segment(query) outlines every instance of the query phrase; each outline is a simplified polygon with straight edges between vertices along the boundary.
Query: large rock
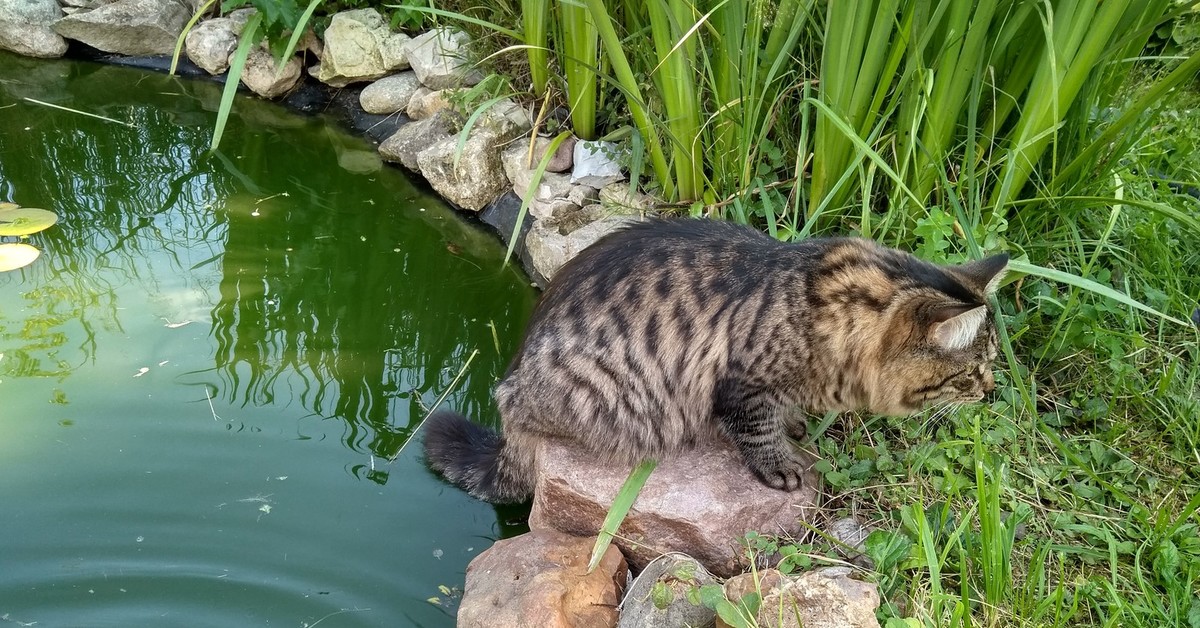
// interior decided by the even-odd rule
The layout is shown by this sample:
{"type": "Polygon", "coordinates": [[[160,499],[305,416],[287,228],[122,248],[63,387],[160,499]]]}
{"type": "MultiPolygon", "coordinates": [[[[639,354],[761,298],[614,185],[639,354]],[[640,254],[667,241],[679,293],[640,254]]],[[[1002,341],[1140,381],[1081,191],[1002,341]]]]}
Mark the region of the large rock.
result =
{"type": "Polygon", "coordinates": [[[191,29],[185,39],[185,50],[189,59],[210,74],[217,75],[228,70],[230,57],[237,47],[241,25],[226,16],[200,22],[191,29]]]}
{"type": "Polygon", "coordinates": [[[403,45],[404,56],[423,84],[433,90],[438,90],[467,85],[473,85],[482,80],[482,75],[477,71],[472,70],[464,56],[464,47],[471,40],[464,32],[445,28],[436,28],[412,39],[403,45]]]}
{"type": "MultiPolygon", "coordinates": [[[[756,625],[765,628],[880,628],[875,612],[881,600],[875,584],[851,579],[852,569],[844,567],[830,567],[794,576],[787,576],[774,569],[762,570],[755,574],[744,574],[731,579],[725,583],[726,598],[735,602],[751,592],[761,594],[761,602],[756,619],[756,625]]],[[[718,618],[717,627],[729,628],[718,618]]]]}
{"type": "Polygon", "coordinates": [[[339,13],[333,16],[325,33],[325,42],[321,57],[321,61],[315,74],[317,79],[332,86],[341,87],[356,82],[376,80],[397,70],[407,69],[408,65],[401,52],[403,45],[409,38],[405,35],[392,32],[383,17],[374,9],[359,9],[339,13]]]}
{"type": "Polygon", "coordinates": [[[176,42],[191,14],[187,6],[176,0],[118,0],[89,11],[76,13],[65,17],[57,22],[54,27],[56,32],[66,38],[80,41],[93,47],[107,52],[130,56],[155,55],[169,55],[173,53],[176,42]]]}
{"type": "Polygon", "coordinates": [[[617,622],[617,607],[628,578],[626,562],[615,547],[610,546],[594,572],[587,574],[587,564],[595,538],[576,537],[551,531],[535,531],[511,539],[501,540],[475,558],[467,568],[465,588],[457,616],[457,627],[462,628],[490,628],[498,626],[550,628],[598,628],[615,626],[617,622]]]}
{"type": "Polygon", "coordinates": [[[268,50],[262,47],[255,47],[249,52],[241,77],[241,82],[260,97],[271,99],[276,98],[286,93],[297,84],[301,76],[302,65],[298,57],[293,57],[285,64],[282,72],[277,74],[278,62],[268,50]]]}
{"type": "Polygon", "coordinates": [[[499,145],[508,139],[487,127],[471,129],[460,150],[458,134],[440,140],[417,154],[418,167],[421,173],[439,194],[464,209],[479,211],[504,192],[510,186],[502,170],[499,145]]]}
{"type": "Polygon", "coordinates": [[[453,125],[453,114],[448,111],[442,114],[421,120],[411,122],[402,126],[392,135],[383,141],[377,149],[384,160],[392,162],[398,162],[411,171],[419,171],[418,153],[444,139],[451,136],[453,125]]]}
{"type": "Polygon", "coordinates": [[[681,553],[670,553],[659,557],[650,563],[631,584],[622,603],[618,628],[677,628],[685,626],[695,628],[705,628],[714,626],[716,615],[713,610],[693,602],[700,587],[715,583],[715,578],[710,574],[693,558],[681,553]]]}
{"type": "Polygon", "coordinates": [[[56,0],[0,0],[0,49],[27,56],[46,58],[61,57],[66,51],[67,45],[64,39],[52,29],[53,25],[63,17],[63,12],[56,0]]]}
{"type": "MultiPolygon", "coordinates": [[[[679,551],[695,557],[711,572],[724,578],[736,575],[748,566],[745,552],[738,541],[751,531],[782,535],[800,535],[805,529],[799,522],[812,516],[817,498],[818,474],[809,470],[804,487],[790,492],[767,487],[753,475],[732,445],[719,440],[659,462],[634,503],[614,539],[635,568],[641,569],[662,552],[679,551]]],[[[534,529],[554,529],[573,534],[596,534],[612,501],[627,477],[631,466],[599,464],[594,455],[562,443],[544,442],[539,449],[536,489],[529,525],[534,529]]],[[[537,232],[536,224],[529,237],[537,232]]]]}
{"type": "Polygon", "coordinates": [[[364,111],[374,114],[391,114],[404,110],[420,86],[420,82],[411,70],[379,79],[368,86],[362,91],[359,98],[360,104],[364,111]]]}
{"type": "MultiPolygon", "coordinates": [[[[571,231],[560,228],[558,219],[537,220],[526,236],[525,245],[538,283],[544,285],[569,260],[602,237],[637,219],[629,216],[605,216],[571,231]]],[[[589,216],[595,216],[594,208],[581,208],[581,211],[589,216]]],[[[679,547],[680,552],[689,548],[679,547]]]]}

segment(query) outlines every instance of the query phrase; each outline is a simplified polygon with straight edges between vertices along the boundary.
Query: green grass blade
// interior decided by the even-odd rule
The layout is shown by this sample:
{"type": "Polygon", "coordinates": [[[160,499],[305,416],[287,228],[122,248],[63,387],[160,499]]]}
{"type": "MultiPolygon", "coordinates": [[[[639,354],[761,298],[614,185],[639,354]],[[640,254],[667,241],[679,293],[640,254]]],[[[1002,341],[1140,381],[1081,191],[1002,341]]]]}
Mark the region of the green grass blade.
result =
{"type": "Polygon", "coordinates": [[[524,34],[523,41],[527,46],[527,56],[530,66],[532,85],[534,94],[540,97],[545,93],[549,77],[548,36],[548,29],[550,10],[550,0],[521,0],[521,15],[524,34]]]}
{"type": "Polygon", "coordinates": [[[507,265],[510,260],[515,249],[518,238],[531,201],[536,195],[536,191],[544,175],[545,170],[551,159],[565,139],[571,136],[571,131],[564,131],[550,141],[544,154],[535,169],[528,188],[518,212],[512,234],[510,235],[502,265],[507,265]]]}
{"type": "Polygon", "coordinates": [[[1021,261],[1010,261],[1007,268],[1011,271],[1041,277],[1086,290],[1179,325],[1189,328],[1193,327],[1192,323],[1173,317],[1141,303],[1125,294],[1094,281],[1065,272],[1021,261]]]}
{"type": "Polygon", "coordinates": [[[202,16],[204,16],[217,0],[208,0],[198,8],[186,24],[177,39],[168,73],[173,76],[176,71],[181,52],[185,44],[186,37],[202,16]]]}
{"type": "Polygon", "coordinates": [[[294,53],[299,41],[304,33],[308,23],[316,9],[324,0],[311,0],[311,1],[297,23],[293,28],[291,35],[284,51],[279,61],[276,71],[276,78],[279,78],[288,62],[294,53]]]}
{"type": "Polygon", "coordinates": [[[246,61],[251,48],[256,42],[255,36],[262,19],[262,13],[256,12],[251,15],[243,29],[237,49],[231,61],[218,111],[210,147],[210,151],[215,151],[218,147],[223,134],[246,61]]]}
{"type": "Polygon", "coordinates": [[[612,539],[640,492],[646,481],[658,463],[652,459],[646,459],[633,468],[615,497],[603,522],[591,555],[588,566],[588,573],[594,571],[610,544],[612,539]]]}

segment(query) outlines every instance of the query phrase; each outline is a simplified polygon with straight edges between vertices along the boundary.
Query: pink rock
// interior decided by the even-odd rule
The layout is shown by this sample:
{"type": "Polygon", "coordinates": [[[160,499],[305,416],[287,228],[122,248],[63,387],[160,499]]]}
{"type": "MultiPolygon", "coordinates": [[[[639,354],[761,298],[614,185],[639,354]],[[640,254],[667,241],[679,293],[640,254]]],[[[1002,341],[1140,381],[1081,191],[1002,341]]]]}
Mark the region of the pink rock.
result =
{"type": "MultiPolygon", "coordinates": [[[[750,565],[738,540],[751,530],[773,535],[800,534],[805,528],[798,523],[814,514],[819,476],[810,470],[803,488],[790,492],[773,489],[761,483],[745,465],[739,453],[731,445],[721,441],[659,462],[627,515],[613,542],[619,545],[634,568],[640,570],[661,553],[676,551],[691,555],[715,575],[731,578],[750,565]]],[[[630,465],[600,465],[594,456],[564,444],[546,442],[539,448],[539,465],[535,496],[529,522],[531,529],[551,529],[578,535],[596,535],[611,503],[630,471],[630,465]]]]}

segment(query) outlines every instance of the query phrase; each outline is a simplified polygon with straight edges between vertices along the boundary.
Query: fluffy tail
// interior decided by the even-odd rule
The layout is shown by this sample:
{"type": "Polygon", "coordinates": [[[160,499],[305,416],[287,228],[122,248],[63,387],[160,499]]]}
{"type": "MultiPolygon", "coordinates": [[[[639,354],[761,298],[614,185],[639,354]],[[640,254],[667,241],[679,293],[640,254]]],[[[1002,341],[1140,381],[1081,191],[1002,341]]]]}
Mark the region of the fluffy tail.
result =
{"type": "Polygon", "coordinates": [[[475,424],[459,414],[447,411],[438,411],[428,419],[425,428],[424,450],[429,466],[476,498],[492,503],[516,503],[526,501],[532,497],[534,484],[533,452],[527,447],[522,449],[506,441],[505,437],[493,430],[475,424]]]}

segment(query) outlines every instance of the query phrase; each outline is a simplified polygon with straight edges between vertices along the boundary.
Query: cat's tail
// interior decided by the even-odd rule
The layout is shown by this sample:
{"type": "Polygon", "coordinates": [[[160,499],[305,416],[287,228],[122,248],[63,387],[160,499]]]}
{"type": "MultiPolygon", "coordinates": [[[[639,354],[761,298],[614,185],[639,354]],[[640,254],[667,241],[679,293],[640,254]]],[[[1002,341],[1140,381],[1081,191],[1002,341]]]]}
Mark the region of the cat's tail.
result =
{"type": "Polygon", "coordinates": [[[476,498],[492,503],[516,503],[526,501],[532,497],[534,486],[534,453],[528,443],[510,442],[501,434],[491,429],[477,425],[457,413],[439,410],[427,420],[425,428],[424,450],[430,467],[476,498]]]}

